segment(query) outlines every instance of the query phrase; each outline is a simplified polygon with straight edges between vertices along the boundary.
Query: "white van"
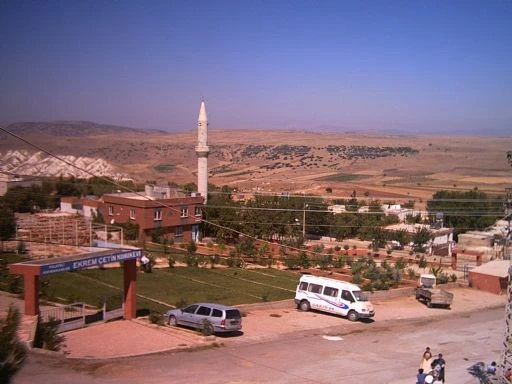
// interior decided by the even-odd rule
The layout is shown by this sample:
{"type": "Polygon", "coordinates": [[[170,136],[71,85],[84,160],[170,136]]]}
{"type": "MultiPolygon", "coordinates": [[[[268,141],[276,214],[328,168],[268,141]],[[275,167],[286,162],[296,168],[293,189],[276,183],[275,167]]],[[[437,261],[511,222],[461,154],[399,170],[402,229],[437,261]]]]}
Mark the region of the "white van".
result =
{"type": "Polygon", "coordinates": [[[296,290],[295,301],[298,308],[304,311],[308,311],[311,309],[332,313],[347,317],[351,321],[355,321],[361,318],[370,318],[374,316],[375,312],[373,306],[368,300],[367,296],[357,285],[333,279],[309,275],[303,275],[300,280],[296,290]]]}

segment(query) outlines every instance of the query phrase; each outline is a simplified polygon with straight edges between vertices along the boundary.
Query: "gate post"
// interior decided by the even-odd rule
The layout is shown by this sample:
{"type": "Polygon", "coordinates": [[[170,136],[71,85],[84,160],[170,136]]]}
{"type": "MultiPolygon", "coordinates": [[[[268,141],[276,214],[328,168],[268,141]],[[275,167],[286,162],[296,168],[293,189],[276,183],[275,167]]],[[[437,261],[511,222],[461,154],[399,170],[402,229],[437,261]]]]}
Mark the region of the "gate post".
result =
{"type": "Polygon", "coordinates": [[[124,261],[124,318],[128,320],[132,319],[136,317],[136,278],[137,276],[136,259],[124,261]]]}
{"type": "Polygon", "coordinates": [[[24,283],[24,311],[25,315],[33,316],[39,314],[39,290],[40,286],[39,281],[39,266],[27,266],[19,264],[12,264],[10,267],[9,273],[13,274],[22,275],[24,283]]]}

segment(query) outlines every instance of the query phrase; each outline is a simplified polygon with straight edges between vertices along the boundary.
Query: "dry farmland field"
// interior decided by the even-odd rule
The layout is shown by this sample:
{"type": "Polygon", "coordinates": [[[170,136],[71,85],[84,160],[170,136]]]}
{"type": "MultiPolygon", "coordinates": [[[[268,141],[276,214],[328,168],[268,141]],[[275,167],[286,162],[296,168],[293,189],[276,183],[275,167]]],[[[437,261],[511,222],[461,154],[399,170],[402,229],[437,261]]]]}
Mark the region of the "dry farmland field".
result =
{"type": "MultiPolygon", "coordinates": [[[[512,169],[507,162],[506,153],[512,149],[512,137],[473,136],[389,135],[374,133],[327,133],[298,131],[228,130],[211,129],[208,138],[210,153],[208,161],[209,182],[219,186],[228,185],[244,192],[260,192],[347,197],[355,191],[358,198],[404,201],[413,200],[420,203],[431,196],[436,190],[445,189],[464,191],[475,188],[493,195],[503,195],[505,188],[512,187],[512,169]]],[[[171,133],[160,131],[147,131],[97,125],[90,123],[74,123],[63,128],[51,123],[38,123],[37,129],[31,126],[11,127],[23,138],[59,155],[85,156],[90,159],[102,159],[112,165],[116,171],[140,182],[155,180],[161,183],[173,182],[181,184],[197,181],[197,160],[194,150],[197,138],[195,130],[182,133],[171,133]]],[[[32,152],[37,150],[11,137],[0,137],[0,154],[14,149],[32,152]]]]}

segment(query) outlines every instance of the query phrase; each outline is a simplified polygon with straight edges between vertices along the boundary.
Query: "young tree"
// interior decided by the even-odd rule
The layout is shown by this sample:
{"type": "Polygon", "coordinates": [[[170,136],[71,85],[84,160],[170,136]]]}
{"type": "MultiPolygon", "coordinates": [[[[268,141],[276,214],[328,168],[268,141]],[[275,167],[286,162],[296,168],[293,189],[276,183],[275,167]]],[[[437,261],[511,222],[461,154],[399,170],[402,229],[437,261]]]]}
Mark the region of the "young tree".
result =
{"type": "Polygon", "coordinates": [[[14,213],[10,210],[0,206],[0,238],[1,246],[0,250],[4,251],[3,250],[3,241],[8,240],[15,236],[16,230],[16,223],[14,213]]]}
{"type": "Polygon", "coordinates": [[[21,367],[25,360],[27,353],[27,351],[23,343],[18,338],[17,333],[20,323],[20,314],[18,309],[11,305],[5,318],[0,319],[0,383],[8,383],[10,379],[21,367]]]}

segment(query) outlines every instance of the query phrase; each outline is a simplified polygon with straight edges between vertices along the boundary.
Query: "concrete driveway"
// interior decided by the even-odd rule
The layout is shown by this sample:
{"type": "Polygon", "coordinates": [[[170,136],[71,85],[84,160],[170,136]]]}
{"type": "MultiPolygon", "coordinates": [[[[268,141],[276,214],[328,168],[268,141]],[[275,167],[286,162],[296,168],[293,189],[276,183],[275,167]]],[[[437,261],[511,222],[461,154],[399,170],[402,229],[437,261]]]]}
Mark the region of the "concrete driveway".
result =
{"type": "MultiPolygon", "coordinates": [[[[302,312],[297,310],[292,300],[288,301],[241,306],[246,315],[243,319],[243,333],[227,336],[205,337],[193,330],[152,325],[144,317],[131,321],[121,320],[98,324],[64,333],[66,347],[62,349],[68,358],[81,359],[106,359],[155,353],[165,351],[205,347],[214,343],[226,345],[242,343],[260,342],[277,338],[280,334],[298,331],[327,329],[342,322],[347,327],[356,329],[366,324],[359,322],[352,323],[346,319],[314,311],[302,312]]],[[[429,308],[415,300],[414,295],[387,300],[373,301],[376,311],[374,321],[379,323],[399,319],[443,317],[453,314],[502,307],[505,313],[506,296],[493,294],[468,288],[454,288],[449,290],[454,293],[455,298],[451,310],[436,308],[429,308]]]]}

